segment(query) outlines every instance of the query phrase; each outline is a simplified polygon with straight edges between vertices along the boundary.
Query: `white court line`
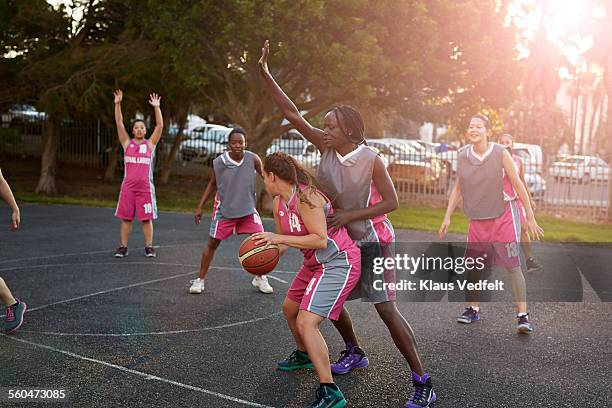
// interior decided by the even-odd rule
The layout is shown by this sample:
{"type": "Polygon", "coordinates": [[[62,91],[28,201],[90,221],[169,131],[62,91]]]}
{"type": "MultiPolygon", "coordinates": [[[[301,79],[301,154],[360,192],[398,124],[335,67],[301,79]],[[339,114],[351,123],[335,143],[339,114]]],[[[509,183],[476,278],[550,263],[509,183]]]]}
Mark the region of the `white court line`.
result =
{"type": "Polygon", "coordinates": [[[112,262],[96,262],[74,263],[50,264],[27,266],[22,266],[0,269],[0,272],[4,272],[9,271],[27,269],[35,269],[55,267],[77,266],[106,265],[111,265],[115,266],[128,265],[153,265],[170,266],[193,267],[198,267],[198,265],[192,264],[173,263],[167,262],[150,262],[146,261],[136,262],[124,262],[118,261],[112,262]]]}
{"type": "MultiPolygon", "coordinates": [[[[67,303],[99,295],[149,284],[169,280],[194,274],[199,271],[192,271],[185,273],[171,276],[132,284],[124,286],[109,289],[55,302],[27,309],[26,313],[35,311],[50,307],[55,305],[67,303]]],[[[65,264],[37,265],[38,268],[55,266],[98,265],[111,264],[115,265],[114,261],[105,263],[65,264]]],[[[177,266],[194,267],[198,265],[164,263],[152,263],[155,265],[168,265],[177,266]]],[[[221,267],[211,266],[210,269],[242,270],[242,268],[228,267],[221,267]]],[[[146,264],[151,265],[151,263],[145,262],[134,262],[130,263],[121,263],[122,265],[131,264],[146,264]]],[[[288,282],[278,278],[267,275],[271,278],[283,283],[288,284],[288,282]]],[[[0,319],[6,316],[4,315],[0,315],[0,319]]],[[[20,267],[23,269],[27,269],[29,267],[20,267]]],[[[13,269],[20,269],[18,268],[10,268],[13,269]]]]}
{"type": "MultiPolygon", "coordinates": [[[[68,256],[86,255],[99,254],[103,254],[105,253],[110,255],[112,252],[112,248],[107,250],[93,251],[84,252],[70,253],[51,255],[39,257],[34,257],[13,259],[0,261],[0,264],[17,262],[34,260],[49,259],[68,256]]],[[[154,245],[154,248],[167,248],[179,246],[204,245],[203,243],[198,242],[196,243],[183,243],[167,245],[160,246],[158,245],[154,245]]],[[[144,250],[144,247],[138,247],[133,250],[144,250]]]]}
{"type": "Polygon", "coordinates": [[[154,332],[119,333],[75,333],[53,332],[18,330],[22,333],[58,336],[91,337],[128,337],[139,336],[162,335],[180,334],[201,332],[229,328],[248,324],[272,318],[280,315],[284,312],[276,312],[266,316],[232,323],[215,326],[206,327],[195,329],[189,329],[168,331],[154,332]]]}
{"type": "Polygon", "coordinates": [[[131,374],[138,376],[143,377],[147,380],[153,380],[158,381],[194,391],[206,394],[245,405],[254,407],[273,408],[273,407],[256,403],[209,390],[199,387],[186,384],[149,374],[100,360],[84,356],[57,348],[2,334],[2,336],[13,341],[19,342],[58,353],[81,360],[82,360],[109,367],[131,374]]]}
{"type": "Polygon", "coordinates": [[[265,275],[269,278],[283,283],[287,284],[290,283],[282,279],[276,277],[269,274],[267,275],[265,275]]]}

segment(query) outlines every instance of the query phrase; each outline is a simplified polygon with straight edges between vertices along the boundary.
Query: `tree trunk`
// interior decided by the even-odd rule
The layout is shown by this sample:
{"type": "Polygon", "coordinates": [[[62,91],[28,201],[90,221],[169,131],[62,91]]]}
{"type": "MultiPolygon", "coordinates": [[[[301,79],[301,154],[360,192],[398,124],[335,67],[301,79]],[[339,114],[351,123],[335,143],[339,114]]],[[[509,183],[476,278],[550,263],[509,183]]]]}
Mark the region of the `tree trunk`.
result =
{"type": "Polygon", "coordinates": [[[45,123],[44,130],[44,144],[41,162],[41,171],[39,180],[35,191],[38,193],[51,196],[57,195],[56,178],[55,180],[57,169],[57,153],[59,142],[59,124],[54,116],[50,115],[45,123]]]}
{"type": "Polygon", "coordinates": [[[170,151],[168,155],[164,159],[163,165],[161,170],[160,179],[160,183],[164,185],[168,183],[170,175],[172,170],[172,166],[176,159],[177,153],[181,143],[184,138],[184,127],[188,116],[187,112],[179,116],[179,128],[178,133],[174,141],[170,151]]]}
{"type": "Polygon", "coordinates": [[[104,176],[104,180],[109,181],[113,181],[116,169],[117,164],[118,148],[119,147],[116,143],[111,147],[108,159],[109,160],[104,176]]]}

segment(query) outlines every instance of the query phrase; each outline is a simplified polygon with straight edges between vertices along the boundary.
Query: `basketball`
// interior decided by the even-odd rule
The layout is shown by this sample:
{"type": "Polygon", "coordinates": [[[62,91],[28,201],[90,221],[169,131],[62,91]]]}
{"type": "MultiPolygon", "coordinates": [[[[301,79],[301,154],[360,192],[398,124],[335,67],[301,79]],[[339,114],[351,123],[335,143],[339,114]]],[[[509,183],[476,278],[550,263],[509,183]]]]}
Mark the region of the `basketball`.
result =
{"type": "Polygon", "coordinates": [[[276,266],[279,260],[279,247],[275,244],[271,244],[267,246],[264,244],[256,245],[254,241],[248,236],[241,244],[238,251],[238,257],[242,267],[248,272],[255,275],[264,275],[272,271],[276,266]]]}

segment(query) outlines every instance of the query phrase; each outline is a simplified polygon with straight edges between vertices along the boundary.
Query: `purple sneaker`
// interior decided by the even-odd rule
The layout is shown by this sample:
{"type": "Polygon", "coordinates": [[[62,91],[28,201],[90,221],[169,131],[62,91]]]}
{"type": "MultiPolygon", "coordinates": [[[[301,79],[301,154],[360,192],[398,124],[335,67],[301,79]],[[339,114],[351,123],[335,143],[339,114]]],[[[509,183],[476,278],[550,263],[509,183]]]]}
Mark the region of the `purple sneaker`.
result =
{"type": "Polygon", "coordinates": [[[354,369],[367,367],[369,365],[369,361],[364,352],[361,348],[353,346],[352,344],[348,343],[347,345],[347,349],[341,352],[341,356],[335,363],[331,364],[331,372],[334,374],[346,374],[354,369]]]}
{"type": "Polygon", "coordinates": [[[481,319],[480,314],[480,312],[476,310],[472,307],[471,306],[467,308],[466,308],[462,315],[461,315],[457,317],[457,321],[460,323],[469,324],[473,322],[478,321],[481,319]]]}
{"type": "Polygon", "coordinates": [[[404,408],[426,408],[431,406],[437,399],[434,391],[433,390],[430,376],[426,373],[420,376],[413,372],[412,373],[412,379],[414,390],[414,392],[410,399],[404,406],[404,408]]]}
{"type": "Polygon", "coordinates": [[[518,322],[518,330],[517,330],[519,334],[528,334],[532,332],[533,332],[533,327],[529,321],[528,318],[529,314],[527,313],[521,316],[517,316],[518,322]]]}

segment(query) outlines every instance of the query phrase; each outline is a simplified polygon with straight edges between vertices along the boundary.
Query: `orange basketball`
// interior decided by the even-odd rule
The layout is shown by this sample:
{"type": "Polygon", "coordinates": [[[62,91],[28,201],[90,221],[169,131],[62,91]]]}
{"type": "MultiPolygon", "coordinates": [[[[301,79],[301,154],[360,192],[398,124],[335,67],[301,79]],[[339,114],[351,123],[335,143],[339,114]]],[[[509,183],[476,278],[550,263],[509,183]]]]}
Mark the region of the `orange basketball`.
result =
{"type": "Polygon", "coordinates": [[[247,237],[241,244],[238,251],[238,258],[243,268],[248,272],[255,275],[264,275],[272,271],[276,266],[279,260],[279,248],[276,244],[271,244],[267,246],[264,244],[256,245],[254,240],[251,239],[251,237],[247,237]]]}

